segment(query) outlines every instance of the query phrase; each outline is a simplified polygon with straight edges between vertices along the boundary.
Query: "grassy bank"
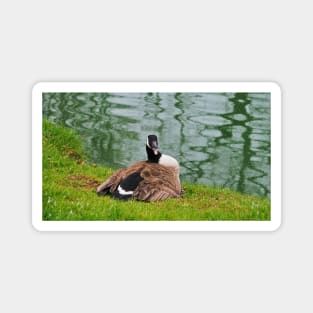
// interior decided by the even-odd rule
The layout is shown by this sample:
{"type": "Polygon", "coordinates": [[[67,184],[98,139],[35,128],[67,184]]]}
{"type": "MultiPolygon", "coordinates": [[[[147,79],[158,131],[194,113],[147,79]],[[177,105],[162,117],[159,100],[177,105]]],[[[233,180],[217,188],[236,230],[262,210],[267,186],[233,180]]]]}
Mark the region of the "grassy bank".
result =
{"type": "Polygon", "coordinates": [[[112,169],[88,163],[87,159],[83,151],[80,140],[73,132],[67,129],[53,124],[45,120],[43,124],[43,220],[50,220],[160,220],[270,220],[270,200],[258,197],[244,195],[228,190],[209,187],[201,185],[183,184],[185,192],[184,197],[180,199],[169,199],[165,201],[153,203],[148,203],[136,201],[121,201],[113,199],[107,196],[99,198],[95,191],[97,186],[113,173],[112,169]]]}

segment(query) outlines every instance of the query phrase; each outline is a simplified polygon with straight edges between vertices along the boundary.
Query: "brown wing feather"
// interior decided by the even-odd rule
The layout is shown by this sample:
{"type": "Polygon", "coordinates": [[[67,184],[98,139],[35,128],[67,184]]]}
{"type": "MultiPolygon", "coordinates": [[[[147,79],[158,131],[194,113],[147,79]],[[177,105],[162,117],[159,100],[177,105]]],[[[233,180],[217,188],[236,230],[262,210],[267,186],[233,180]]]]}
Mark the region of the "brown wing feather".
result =
{"type": "Polygon", "coordinates": [[[115,191],[116,190],[123,179],[133,173],[140,171],[146,163],[145,161],[141,161],[134,164],[128,168],[119,170],[112,175],[103,183],[97,188],[97,191],[98,195],[104,195],[110,192],[111,193],[115,191]]]}
{"type": "Polygon", "coordinates": [[[133,197],[139,200],[148,201],[157,201],[164,200],[168,198],[176,198],[181,196],[181,188],[180,183],[178,179],[175,175],[175,172],[170,169],[165,167],[158,164],[149,164],[149,166],[146,166],[141,173],[141,175],[144,179],[139,185],[134,192],[133,197]]]}
{"type": "Polygon", "coordinates": [[[141,186],[141,188],[137,192],[133,194],[133,197],[139,200],[147,201],[151,202],[164,200],[170,198],[177,198],[181,196],[177,191],[165,186],[154,186],[150,184],[145,184],[147,185],[141,186]]]}

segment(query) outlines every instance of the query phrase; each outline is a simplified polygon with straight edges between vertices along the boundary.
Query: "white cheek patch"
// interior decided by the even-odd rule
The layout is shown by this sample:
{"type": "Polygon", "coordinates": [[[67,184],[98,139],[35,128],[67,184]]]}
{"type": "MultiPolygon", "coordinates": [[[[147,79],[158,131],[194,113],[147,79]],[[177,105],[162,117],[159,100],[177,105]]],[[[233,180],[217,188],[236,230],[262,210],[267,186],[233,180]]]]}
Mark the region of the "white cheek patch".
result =
{"type": "Polygon", "coordinates": [[[150,148],[151,148],[149,144],[148,138],[147,136],[147,140],[146,145],[150,148]]]}
{"type": "Polygon", "coordinates": [[[118,186],[118,193],[121,195],[132,195],[133,193],[133,191],[126,191],[120,186],[118,186]]]}

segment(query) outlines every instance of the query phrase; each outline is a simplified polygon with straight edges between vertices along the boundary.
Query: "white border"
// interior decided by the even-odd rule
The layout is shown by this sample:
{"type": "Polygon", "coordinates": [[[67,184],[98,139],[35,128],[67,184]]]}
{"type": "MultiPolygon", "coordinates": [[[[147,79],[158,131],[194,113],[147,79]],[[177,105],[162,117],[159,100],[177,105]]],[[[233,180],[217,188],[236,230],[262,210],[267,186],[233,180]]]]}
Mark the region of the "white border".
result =
{"type": "Polygon", "coordinates": [[[268,82],[40,82],[33,87],[32,94],[32,224],[38,231],[273,231],[278,229],[281,224],[281,89],[276,83],[268,82]],[[271,93],[271,221],[266,221],[42,221],[42,94],[45,92],[160,92],[266,92],[271,93]]]}

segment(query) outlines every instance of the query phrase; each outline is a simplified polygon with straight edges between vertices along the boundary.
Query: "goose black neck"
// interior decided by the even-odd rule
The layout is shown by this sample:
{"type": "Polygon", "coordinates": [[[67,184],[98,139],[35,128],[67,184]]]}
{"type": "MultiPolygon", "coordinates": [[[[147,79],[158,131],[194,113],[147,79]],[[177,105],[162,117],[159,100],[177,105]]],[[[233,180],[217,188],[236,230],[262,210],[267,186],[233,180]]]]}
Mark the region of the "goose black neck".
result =
{"type": "Polygon", "coordinates": [[[161,156],[161,154],[159,151],[157,155],[155,155],[151,148],[146,145],[146,149],[148,160],[148,162],[157,163],[158,163],[161,156]]]}

